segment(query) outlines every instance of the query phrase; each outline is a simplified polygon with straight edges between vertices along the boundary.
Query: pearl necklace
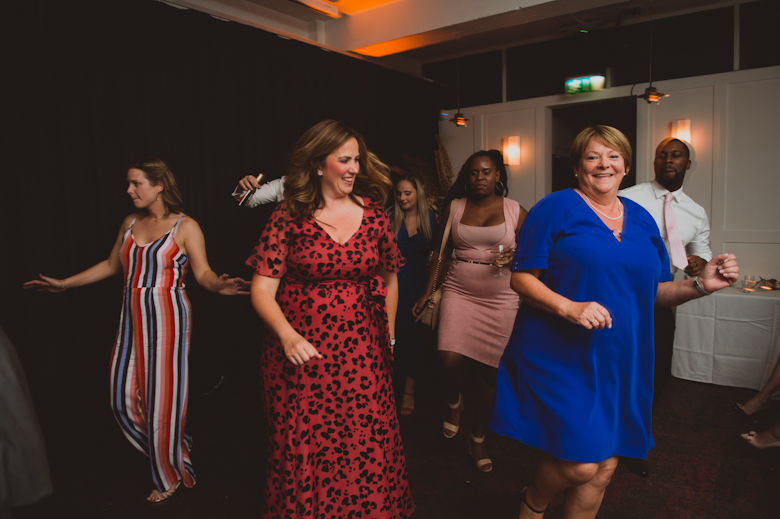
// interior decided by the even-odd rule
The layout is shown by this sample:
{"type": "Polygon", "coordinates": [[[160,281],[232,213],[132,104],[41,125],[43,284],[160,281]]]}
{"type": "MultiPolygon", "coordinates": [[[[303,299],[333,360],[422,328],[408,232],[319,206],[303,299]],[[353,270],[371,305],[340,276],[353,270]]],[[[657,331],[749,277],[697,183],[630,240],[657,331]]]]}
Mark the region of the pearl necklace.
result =
{"type": "Polygon", "coordinates": [[[584,192],[582,193],[590,207],[599,214],[608,219],[612,221],[616,221],[623,217],[622,203],[620,201],[618,197],[619,210],[620,214],[616,217],[611,217],[602,212],[595,207],[592,203],[588,196],[584,192]]]}

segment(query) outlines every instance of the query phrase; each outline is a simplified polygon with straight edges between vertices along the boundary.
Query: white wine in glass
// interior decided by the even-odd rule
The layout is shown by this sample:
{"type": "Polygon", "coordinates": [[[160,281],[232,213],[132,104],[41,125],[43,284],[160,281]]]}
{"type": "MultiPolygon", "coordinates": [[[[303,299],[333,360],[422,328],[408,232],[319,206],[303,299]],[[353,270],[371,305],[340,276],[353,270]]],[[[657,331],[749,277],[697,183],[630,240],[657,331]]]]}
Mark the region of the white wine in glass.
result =
{"type": "Polygon", "coordinates": [[[496,248],[491,250],[493,257],[494,262],[499,268],[499,272],[493,276],[496,277],[503,277],[505,276],[502,271],[502,267],[507,264],[511,262],[514,254],[514,248],[500,245],[496,248]]]}

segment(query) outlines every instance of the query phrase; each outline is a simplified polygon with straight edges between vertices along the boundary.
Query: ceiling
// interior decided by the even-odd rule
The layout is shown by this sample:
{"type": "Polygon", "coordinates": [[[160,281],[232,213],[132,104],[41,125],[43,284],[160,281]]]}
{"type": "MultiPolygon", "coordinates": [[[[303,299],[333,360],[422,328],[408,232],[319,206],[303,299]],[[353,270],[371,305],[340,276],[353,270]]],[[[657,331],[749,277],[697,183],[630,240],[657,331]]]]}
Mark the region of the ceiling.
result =
{"type": "Polygon", "coordinates": [[[309,42],[333,50],[360,56],[409,73],[418,74],[422,64],[464,55],[572,35],[581,30],[592,30],[636,23],[659,18],[750,2],[755,0],[485,0],[320,0],[157,0],[171,5],[199,10],[217,17],[250,25],[291,38],[309,42]],[[337,10],[336,17],[326,14],[302,4],[313,4],[315,8],[337,10]]]}

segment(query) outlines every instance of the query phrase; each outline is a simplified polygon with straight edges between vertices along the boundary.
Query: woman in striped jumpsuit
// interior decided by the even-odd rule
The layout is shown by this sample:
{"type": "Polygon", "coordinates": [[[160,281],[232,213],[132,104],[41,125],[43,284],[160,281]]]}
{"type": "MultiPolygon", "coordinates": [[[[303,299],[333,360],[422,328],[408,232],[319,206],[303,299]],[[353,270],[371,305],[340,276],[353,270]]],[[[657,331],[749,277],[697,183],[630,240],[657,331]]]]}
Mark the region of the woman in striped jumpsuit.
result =
{"type": "Polygon", "coordinates": [[[191,444],[189,435],[185,431],[188,394],[188,356],[190,341],[190,303],[184,289],[184,280],[188,270],[192,271],[199,284],[210,291],[226,295],[246,294],[247,281],[215,275],[208,264],[203,233],[196,222],[182,213],[182,200],[172,173],[162,160],[152,157],[132,162],[127,174],[128,192],[138,212],[125,217],[111,253],[107,259],[80,273],[62,280],[40,275],[40,279],[25,283],[24,288],[56,292],[96,282],[122,271],[126,281],[119,329],[111,358],[111,407],[123,433],[134,446],[150,458],[154,489],[146,500],[158,504],[170,497],[181,484],[192,488],[195,479],[189,456],[191,444]]]}

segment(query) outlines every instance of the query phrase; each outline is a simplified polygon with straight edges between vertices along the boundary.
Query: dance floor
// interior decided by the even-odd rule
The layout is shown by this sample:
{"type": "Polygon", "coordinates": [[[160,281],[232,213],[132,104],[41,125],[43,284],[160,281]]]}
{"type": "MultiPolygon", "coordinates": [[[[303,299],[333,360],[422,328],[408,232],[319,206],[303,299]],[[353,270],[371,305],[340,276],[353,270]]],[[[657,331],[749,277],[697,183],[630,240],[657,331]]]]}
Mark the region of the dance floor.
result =
{"type": "MultiPolygon", "coordinates": [[[[14,511],[16,519],[89,518],[181,518],[236,519],[260,517],[267,442],[261,413],[259,377],[230,378],[210,396],[202,396],[195,387],[190,400],[190,430],[194,439],[193,460],[198,477],[197,485],[162,505],[151,506],[142,499],[151,489],[146,460],[126,443],[108,410],[76,409],[58,411],[74,419],[53,429],[54,418],[45,416],[50,410],[41,411],[56,492],[40,503],[14,511]],[[98,417],[87,423],[77,421],[80,416],[98,417]]],[[[598,517],[603,519],[684,518],[776,518],[780,509],[780,449],[755,450],[738,435],[752,428],[731,409],[735,401],[746,401],[755,391],[672,379],[655,412],[654,432],[657,444],[650,454],[651,477],[639,478],[620,465],[608,490],[598,517]]],[[[532,480],[539,453],[513,440],[489,434],[486,444],[494,462],[494,471],[480,474],[467,454],[468,409],[464,414],[464,426],[454,439],[445,439],[441,432],[441,399],[430,379],[419,382],[415,414],[401,421],[412,491],[417,507],[413,519],[508,519],[518,517],[520,490],[532,480]]],[[[563,515],[560,496],[551,505],[545,517],[554,518],[563,515]]],[[[780,405],[775,406],[765,422],[780,414],[780,405]]]]}

